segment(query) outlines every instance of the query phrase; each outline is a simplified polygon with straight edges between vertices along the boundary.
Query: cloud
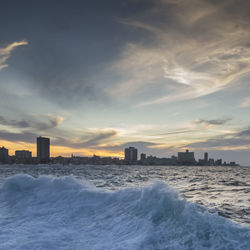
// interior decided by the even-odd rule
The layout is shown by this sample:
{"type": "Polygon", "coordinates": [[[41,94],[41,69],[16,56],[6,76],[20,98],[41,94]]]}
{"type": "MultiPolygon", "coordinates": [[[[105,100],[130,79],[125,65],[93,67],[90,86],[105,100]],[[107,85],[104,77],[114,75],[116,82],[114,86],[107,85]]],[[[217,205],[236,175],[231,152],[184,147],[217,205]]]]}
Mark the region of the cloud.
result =
{"type": "Polygon", "coordinates": [[[250,19],[245,10],[250,8],[250,3],[243,1],[220,1],[220,3],[205,0],[177,1],[152,1],[153,7],[139,15],[121,21],[124,25],[128,25],[136,29],[146,31],[145,36],[152,38],[126,44],[119,60],[114,62],[113,67],[116,72],[120,72],[122,79],[115,90],[111,91],[114,95],[118,94],[127,96],[134,95],[144,88],[159,83],[166,88],[164,92],[160,91],[157,97],[150,98],[139,103],[139,106],[168,102],[179,101],[200,97],[219,91],[233,84],[244,75],[250,73],[250,48],[248,45],[250,41],[250,35],[248,31],[250,28],[250,19]]]}
{"type": "MultiPolygon", "coordinates": [[[[21,54],[19,52],[11,62],[11,69],[5,74],[9,79],[1,79],[8,83],[17,80],[23,80],[24,84],[28,86],[34,96],[38,96],[43,100],[64,108],[77,108],[84,103],[90,105],[99,105],[107,104],[110,99],[105,91],[106,86],[113,80],[109,77],[108,73],[104,72],[106,63],[114,58],[121,45],[127,38],[127,34],[121,30],[121,25],[115,22],[115,18],[120,15],[124,14],[124,7],[123,3],[108,4],[98,1],[77,1],[73,4],[68,1],[61,1],[59,11],[57,2],[51,2],[49,10],[47,4],[40,3],[33,5],[26,3],[19,4],[19,1],[15,1],[15,8],[7,0],[1,7],[2,12],[1,17],[1,39],[7,39],[14,36],[19,37],[27,34],[30,44],[29,49],[21,54]],[[95,13],[94,21],[91,13],[95,13]]],[[[81,109],[90,107],[82,105],[81,109]]],[[[126,6],[126,13],[130,12],[126,6]]]]}
{"type": "Polygon", "coordinates": [[[118,132],[114,130],[100,130],[98,131],[92,132],[90,131],[86,132],[83,136],[79,136],[75,139],[66,139],[62,137],[57,137],[54,142],[55,145],[61,146],[65,146],[73,148],[84,148],[88,147],[93,148],[97,147],[102,143],[103,143],[112,138],[118,135],[118,132]]]}
{"type": "Polygon", "coordinates": [[[89,146],[93,146],[97,145],[102,142],[105,141],[105,140],[115,136],[119,133],[118,132],[114,130],[109,130],[111,131],[106,131],[100,132],[94,135],[93,137],[86,141],[82,143],[79,143],[78,146],[82,146],[84,147],[89,146]]]}
{"type": "Polygon", "coordinates": [[[0,124],[6,126],[14,127],[17,128],[24,129],[28,128],[33,129],[40,131],[48,130],[56,127],[60,125],[63,120],[63,118],[59,116],[47,115],[41,115],[39,116],[35,116],[28,118],[25,120],[6,119],[5,117],[1,116],[0,117],[0,124]]]}
{"type": "MultiPolygon", "coordinates": [[[[48,132],[42,135],[50,137],[52,139],[52,143],[50,143],[54,146],[62,146],[66,147],[79,149],[82,148],[91,148],[95,149],[100,148],[100,144],[106,142],[110,139],[116,136],[117,136],[118,132],[114,130],[100,130],[98,131],[94,131],[96,132],[90,131],[86,132],[83,136],[78,135],[78,137],[72,138],[71,139],[66,137],[60,136],[58,136],[52,135],[48,132]]],[[[12,142],[24,142],[35,143],[36,137],[41,135],[41,131],[28,132],[25,130],[26,131],[16,132],[11,132],[4,130],[0,130],[0,140],[4,140],[12,142]]],[[[40,128],[46,126],[43,124],[39,124],[40,128]]]]}
{"type": "MultiPolygon", "coordinates": [[[[124,149],[131,146],[137,148],[138,150],[138,154],[142,153],[146,153],[148,155],[153,155],[161,157],[169,157],[174,154],[176,154],[176,148],[171,146],[167,146],[157,143],[155,143],[147,141],[131,141],[129,142],[128,142],[117,144],[112,145],[112,144],[104,146],[101,145],[101,146],[97,148],[103,150],[108,150],[114,152],[124,152],[124,149]]],[[[139,158],[140,158],[139,154],[138,157],[139,158]]]]}
{"type": "Polygon", "coordinates": [[[250,127],[247,129],[243,130],[239,132],[238,132],[237,136],[240,137],[244,137],[250,139],[250,127]]]}
{"type": "Polygon", "coordinates": [[[163,135],[161,136],[168,135],[175,135],[182,134],[191,133],[199,131],[202,131],[199,129],[187,129],[189,130],[185,129],[181,129],[183,130],[178,130],[162,133],[157,135],[163,135]]]}
{"type": "Polygon", "coordinates": [[[23,132],[17,133],[9,132],[4,130],[0,130],[0,140],[3,140],[13,142],[20,142],[35,143],[37,135],[37,134],[29,132],[23,132]]]}
{"type": "Polygon", "coordinates": [[[26,128],[30,127],[28,122],[26,121],[20,120],[22,121],[12,120],[8,120],[2,116],[0,116],[0,124],[2,125],[15,127],[20,128],[26,128]]]}
{"type": "Polygon", "coordinates": [[[212,125],[223,125],[232,120],[232,118],[226,118],[222,119],[217,119],[209,120],[203,119],[199,119],[195,121],[196,124],[200,124],[209,125],[207,126],[212,125]]]}
{"type": "Polygon", "coordinates": [[[15,42],[12,43],[3,48],[0,48],[0,70],[6,67],[8,67],[8,63],[7,65],[6,62],[10,56],[12,51],[17,47],[25,45],[28,45],[28,42],[24,40],[23,41],[15,42]]]}
{"type": "Polygon", "coordinates": [[[64,118],[60,116],[50,115],[39,115],[41,116],[36,116],[37,120],[33,121],[30,122],[30,127],[37,128],[35,129],[42,130],[48,130],[57,127],[62,123],[63,119],[64,118]]]}
{"type": "Polygon", "coordinates": [[[216,149],[220,150],[227,149],[241,149],[250,148],[250,128],[239,131],[237,131],[233,133],[227,133],[223,135],[215,137],[210,138],[210,139],[198,142],[193,143],[186,145],[186,147],[190,147],[196,149],[216,149]]]}
{"type": "Polygon", "coordinates": [[[239,106],[242,107],[250,107],[250,97],[246,97],[248,98],[244,98],[240,104],[239,106]]]}
{"type": "Polygon", "coordinates": [[[135,147],[139,149],[141,151],[146,151],[151,147],[152,147],[159,144],[157,144],[152,142],[140,141],[133,141],[129,142],[122,143],[111,145],[101,146],[101,148],[110,150],[115,151],[123,151],[125,148],[130,147],[135,147]]]}
{"type": "MultiPolygon", "coordinates": [[[[48,100],[52,103],[56,103],[63,107],[71,107],[78,106],[81,102],[94,103],[103,103],[103,101],[107,101],[105,92],[103,88],[104,77],[99,77],[102,71],[97,63],[93,64],[76,49],[65,43],[66,50],[58,41],[54,41],[51,45],[45,42],[41,45],[38,41],[35,45],[34,44],[36,51],[32,50],[23,58],[24,63],[21,65],[16,65],[16,68],[28,78],[28,84],[34,93],[48,100]]],[[[78,49],[84,51],[83,45],[78,49]]]]}

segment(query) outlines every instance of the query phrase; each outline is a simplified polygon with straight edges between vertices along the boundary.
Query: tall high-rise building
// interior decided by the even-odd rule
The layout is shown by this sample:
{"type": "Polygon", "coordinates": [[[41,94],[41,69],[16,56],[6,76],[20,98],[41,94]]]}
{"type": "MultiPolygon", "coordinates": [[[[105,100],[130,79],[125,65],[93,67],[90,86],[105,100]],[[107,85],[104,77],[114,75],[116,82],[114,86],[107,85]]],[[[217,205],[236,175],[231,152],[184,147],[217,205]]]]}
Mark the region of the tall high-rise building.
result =
{"type": "Polygon", "coordinates": [[[145,153],[141,153],[140,158],[141,162],[142,161],[146,160],[146,154],[145,153]]]}
{"type": "Polygon", "coordinates": [[[1,147],[0,150],[0,162],[5,163],[7,163],[9,160],[8,148],[7,150],[5,147],[1,147]]]}
{"type": "Polygon", "coordinates": [[[136,162],[137,160],[137,149],[133,147],[128,147],[130,148],[125,148],[125,153],[124,151],[125,155],[125,161],[130,162],[136,162]]]}
{"type": "Polygon", "coordinates": [[[45,163],[49,162],[50,156],[50,139],[48,138],[42,137],[38,137],[37,140],[37,158],[39,163],[45,163]]]}
{"type": "Polygon", "coordinates": [[[208,153],[206,151],[204,154],[204,163],[207,164],[208,162],[208,153]]]}

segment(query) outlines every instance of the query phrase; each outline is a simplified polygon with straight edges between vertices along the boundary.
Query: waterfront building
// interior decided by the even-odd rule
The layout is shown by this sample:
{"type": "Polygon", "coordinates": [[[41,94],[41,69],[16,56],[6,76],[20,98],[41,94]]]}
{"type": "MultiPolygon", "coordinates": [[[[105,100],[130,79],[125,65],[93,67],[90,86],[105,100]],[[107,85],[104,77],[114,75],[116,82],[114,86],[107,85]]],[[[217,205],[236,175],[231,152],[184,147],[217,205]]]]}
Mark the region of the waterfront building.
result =
{"type": "Polygon", "coordinates": [[[199,159],[198,161],[198,165],[203,166],[205,165],[204,159],[199,159]]]}
{"type": "Polygon", "coordinates": [[[209,161],[209,165],[211,166],[215,165],[215,160],[212,158],[210,158],[209,161]]]}
{"type": "Polygon", "coordinates": [[[7,149],[4,147],[0,147],[0,162],[2,163],[6,163],[10,160],[9,159],[8,149],[7,149]]]}
{"type": "Polygon", "coordinates": [[[16,150],[15,153],[15,157],[18,159],[31,159],[32,157],[32,153],[31,151],[23,150],[16,150]]]}
{"type": "Polygon", "coordinates": [[[222,165],[222,159],[219,159],[215,161],[215,165],[219,166],[222,165]]]}
{"type": "Polygon", "coordinates": [[[140,159],[142,161],[146,160],[146,154],[142,153],[141,152],[140,159]]]}
{"type": "Polygon", "coordinates": [[[187,165],[191,165],[196,163],[194,156],[194,152],[189,152],[189,150],[186,150],[186,152],[178,152],[178,160],[179,164],[187,165]]]}
{"type": "Polygon", "coordinates": [[[50,139],[48,138],[42,137],[38,137],[37,140],[37,158],[39,163],[48,163],[50,158],[50,139]]]}
{"type": "Polygon", "coordinates": [[[130,148],[125,148],[125,152],[124,150],[125,156],[125,161],[130,162],[136,162],[137,160],[137,153],[138,155],[137,149],[133,147],[128,147],[130,148]]]}
{"type": "Polygon", "coordinates": [[[204,164],[207,165],[208,163],[208,153],[206,151],[204,154],[204,164]]]}

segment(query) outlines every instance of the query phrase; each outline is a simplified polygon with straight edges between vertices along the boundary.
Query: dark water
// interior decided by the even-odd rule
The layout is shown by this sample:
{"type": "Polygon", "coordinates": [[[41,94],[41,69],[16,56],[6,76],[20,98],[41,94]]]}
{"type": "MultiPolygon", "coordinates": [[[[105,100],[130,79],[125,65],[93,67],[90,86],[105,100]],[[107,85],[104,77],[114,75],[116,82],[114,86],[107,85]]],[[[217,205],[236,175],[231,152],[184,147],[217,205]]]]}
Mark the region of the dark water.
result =
{"type": "Polygon", "coordinates": [[[78,166],[44,165],[29,166],[21,165],[0,165],[0,203],[0,242],[5,242],[1,249],[250,249],[250,167],[209,167],[187,166],[96,166],[82,165],[78,166]],[[51,225],[52,220],[56,233],[51,225]],[[71,178],[62,178],[69,175],[71,178]],[[26,174],[19,176],[14,176],[18,174],[26,174]]]}

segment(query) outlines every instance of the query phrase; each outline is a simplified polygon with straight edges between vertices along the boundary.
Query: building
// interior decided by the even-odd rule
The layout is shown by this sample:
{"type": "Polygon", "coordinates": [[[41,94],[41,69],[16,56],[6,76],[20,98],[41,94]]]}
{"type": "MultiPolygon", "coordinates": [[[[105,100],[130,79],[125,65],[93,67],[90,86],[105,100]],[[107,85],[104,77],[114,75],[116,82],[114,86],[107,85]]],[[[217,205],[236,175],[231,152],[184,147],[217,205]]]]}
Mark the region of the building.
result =
{"type": "Polygon", "coordinates": [[[42,137],[38,137],[37,140],[37,159],[39,163],[48,163],[50,158],[50,139],[48,138],[42,137]]]}
{"type": "Polygon", "coordinates": [[[125,161],[130,162],[128,163],[135,162],[137,161],[137,153],[138,153],[136,148],[132,147],[128,147],[130,148],[125,148],[124,154],[125,152],[125,161]]]}
{"type": "Polygon", "coordinates": [[[215,165],[218,166],[222,165],[222,159],[219,159],[215,161],[215,165]]]}
{"type": "Polygon", "coordinates": [[[32,157],[32,152],[30,151],[22,150],[18,150],[16,151],[15,152],[15,157],[18,159],[31,159],[32,157]]]}
{"type": "Polygon", "coordinates": [[[186,152],[178,152],[178,163],[184,165],[191,165],[196,163],[194,156],[194,152],[189,152],[189,150],[186,150],[186,152]]]}
{"type": "Polygon", "coordinates": [[[14,162],[18,164],[28,164],[32,163],[32,153],[30,151],[24,150],[19,150],[15,151],[15,153],[14,162]]]}
{"type": "Polygon", "coordinates": [[[3,163],[7,163],[9,160],[8,148],[7,150],[5,147],[1,147],[0,150],[0,162],[3,163]]]}
{"type": "Polygon", "coordinates": [[[141,153],[140,158],[141,161],[145,161],[146,159],[146,154],[145,153],[141,153]]]}
{"type": "Polygon", "coordinates": [[[215,165],[215,160],[212,158],[210,158],[209,161],[209,165],[211,166],[215,165]]]}
{"type": "Polygon", "coordinates": [[[198,165],[203,166],[205,165],[204,159],[199,159],[198,161],[198,165]]]}
{"type": "Polygon", "coordinates": [[[204,164],[207,165],[208,163],[208,153],[206,151],[204,154],[204,164]]]}
{"type": "Polygon", "coordinates": [[[203,159],[199,159],[198,161],[198,165],[202,166],[206,166],[209,165],[208,154],[206,151],[204,154],[204,158],[203,159]]]}
{"type": "Polygon", "coordinates": [[[172,162],[171,165],[177,165],[178,164],[178,160],[177,156],[173,155],[171,157],[172,162]]]}

